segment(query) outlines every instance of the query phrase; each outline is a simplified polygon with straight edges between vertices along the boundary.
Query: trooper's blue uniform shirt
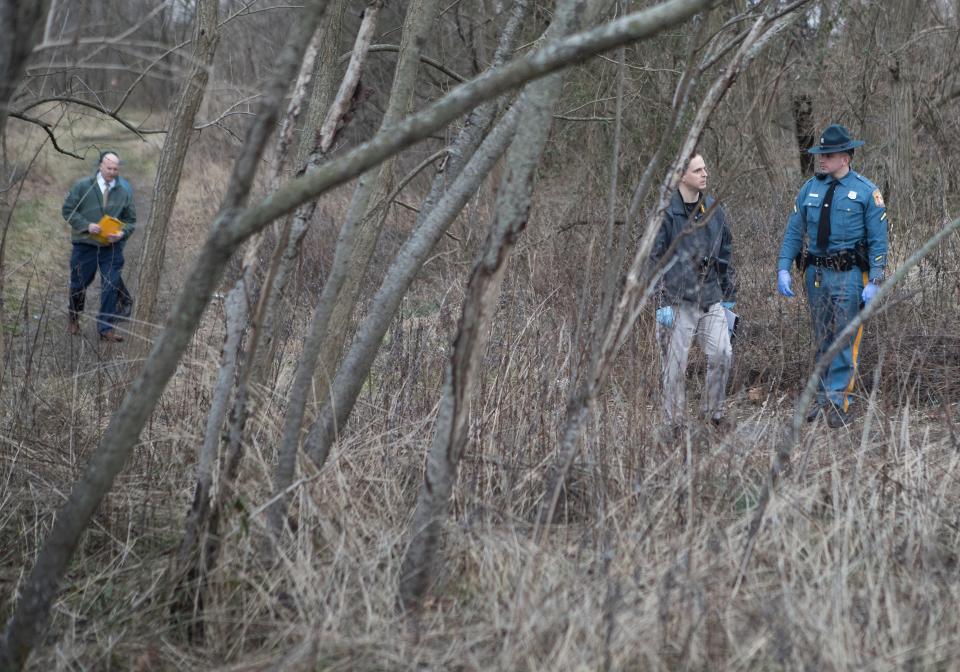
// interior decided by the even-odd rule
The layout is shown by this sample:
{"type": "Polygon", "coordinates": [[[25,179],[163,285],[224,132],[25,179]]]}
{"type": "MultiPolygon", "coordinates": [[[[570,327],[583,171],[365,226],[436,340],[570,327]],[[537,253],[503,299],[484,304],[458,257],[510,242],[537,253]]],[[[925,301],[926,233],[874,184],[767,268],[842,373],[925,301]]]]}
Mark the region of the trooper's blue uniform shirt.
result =
{"type": "Polygon", "coordinates": [[[870,263],[869,280],[882,279],[887,260],[888,244],[886,211],[880,190],[874,183],[851,169],[839,182],[832,199],[830,223],[831,227],[828,250],[817,249],[817,236],[821,208],[830,185],[835,180],[830,176],[810,178],[802,187],[797,197],[778,258],[778,270],[788,270],[802,247],[804,234],[808,240],[808,251],[815,256],[828,256],[845,249],[852,249],[859,241],[866,240],[870,263]]]}
{"type": "MultiPolygon", "coordinates": [[[[806,238],[809,254],[818,257],[830,257],[844,250],[850,250],[865,240],[869,257],[869,273],[864,272],[858,266],[846,271],[835,270],[828,265],[807,267],[805,280],[819,359],[859,310],[865,279],[882,281],[888,253],[888,219],[881,192],[871,181],[851,170],[837,182],[830,208],[830,232],[827,249],[819,249],[817,240],[821,209],[833,178],[829,176],[812,178],[803,185],[796,199],[794,210],[789,219],[778,259],[778,271],[790,269],[806,238]]],[[[820,382],[817,403],[822,406],[828,401],[846,412],[854,385],[859,346],[858,335],[830,362],[820,382]]]]}

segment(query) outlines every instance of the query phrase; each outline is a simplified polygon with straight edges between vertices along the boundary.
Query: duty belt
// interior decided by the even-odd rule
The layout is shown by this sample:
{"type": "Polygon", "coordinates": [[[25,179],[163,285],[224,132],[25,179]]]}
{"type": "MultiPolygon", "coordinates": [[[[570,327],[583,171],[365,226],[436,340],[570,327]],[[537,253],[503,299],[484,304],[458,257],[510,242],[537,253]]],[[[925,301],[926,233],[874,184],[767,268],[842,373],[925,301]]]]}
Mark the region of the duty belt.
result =
{"type": "Polygon", "coordinates": [[[845,249],[826,256],[820,256],[809,254],[800,254],[797,261],[801,271],[805,271],[808,266],[811,266],[844,272],[857,268],[864,270],[868,269],[870,265],[865,264],[866,259],[854,249],[845,249]],[[868,267],[864,269],[864,264],[868,267]]]}

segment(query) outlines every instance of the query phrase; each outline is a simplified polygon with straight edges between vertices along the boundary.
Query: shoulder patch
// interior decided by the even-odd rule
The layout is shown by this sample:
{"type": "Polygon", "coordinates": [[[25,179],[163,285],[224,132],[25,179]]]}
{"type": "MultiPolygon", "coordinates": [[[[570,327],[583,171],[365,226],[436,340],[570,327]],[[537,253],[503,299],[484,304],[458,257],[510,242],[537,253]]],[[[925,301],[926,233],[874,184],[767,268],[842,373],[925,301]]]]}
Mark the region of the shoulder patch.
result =
{"type": "Polygon", "coordinates": [[[874,202],[875,202],[876,206],[881,207],[885,207],[881,192],[878,188],[872,194],[874,202]]]}

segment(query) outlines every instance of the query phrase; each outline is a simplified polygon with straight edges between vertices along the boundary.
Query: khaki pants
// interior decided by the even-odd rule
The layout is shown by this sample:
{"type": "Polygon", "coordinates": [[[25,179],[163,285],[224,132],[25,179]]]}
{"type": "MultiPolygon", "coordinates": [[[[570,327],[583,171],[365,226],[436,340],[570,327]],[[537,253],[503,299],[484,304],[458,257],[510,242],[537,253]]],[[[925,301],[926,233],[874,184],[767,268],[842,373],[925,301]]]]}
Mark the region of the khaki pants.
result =
{"type": "Polygon", "coordinates": [[[716,419],[723,417],[725,392],[732,359],[732,352],[725,313],[720,303],[713,304],[705,312],[694,304],[682,303],[674,308],[674,325],[668,329],[657,323],[657,334],[663,358],[662,383],[663,403],[667,422],[672,426],[683,425],[686,404],[685,377],[689,352],[694,336],[698,336],[698,341],[707,358],[706,389],[701,398],[701,412],[705,418],[716,419]]]}

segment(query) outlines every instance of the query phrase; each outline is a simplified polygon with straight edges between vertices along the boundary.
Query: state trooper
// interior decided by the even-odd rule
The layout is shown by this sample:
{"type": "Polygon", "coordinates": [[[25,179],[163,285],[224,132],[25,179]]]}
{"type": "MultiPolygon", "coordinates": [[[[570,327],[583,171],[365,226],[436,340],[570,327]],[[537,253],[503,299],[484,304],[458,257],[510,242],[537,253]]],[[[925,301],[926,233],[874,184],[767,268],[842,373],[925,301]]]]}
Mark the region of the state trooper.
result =
{"type": "Polygon", "coordinates": [[[662,379],[663,403],[669,438],[678,438],[684,422],[686,404],[685,379],[689,350],[695,335],[707,357],[706,388],[701,397],[701,414],[721,430],[730,428],[724,410],[725,390],[731,366],[732,352],[726,311],[734,307],[736,296],[735,272],[732,263],[732,239],[724,211],[716,200],[705,193],[708,174],[703,156],[695,152],[685,167],[679,184],[666,211],[651,252],[651,260],[655,265],[664,261],[666,268],[658,288],[657,335],[662,347],[663,360],[662,379]]]}
{"type": "MultiPolygon", "coordinates": [[[[795,263],[804,275],[819,358],[864,305],[873,299],[884,276],[888,250],[888,220],[881,192],[875,184],[850,168],[855,149],[865,143],[861,140],[852,140],[845,126],[834,124],[825,129],[818,144],[806,150],[817,157],[819,172],[805,183],[796,198],[794,210],[789,219],[778,259],[777,287],[781,296],[792,297],[790,266],[795,263]]],[[[850,395],[853,390],[862,330],[860,330],[830,363],[820,380],[816,402],[809,410],[806,419],[811,423],[823,412],[831,429],[842,427],[849,421],[850,395]]]]}

